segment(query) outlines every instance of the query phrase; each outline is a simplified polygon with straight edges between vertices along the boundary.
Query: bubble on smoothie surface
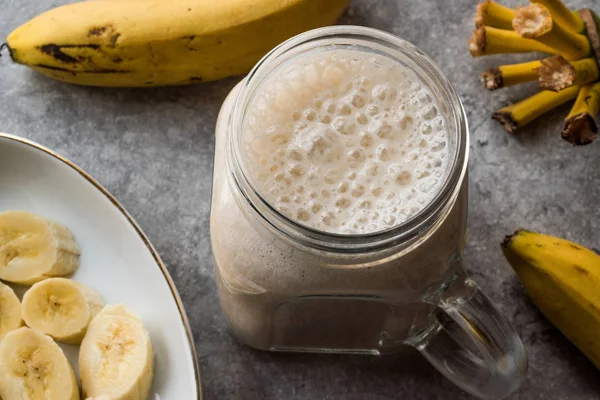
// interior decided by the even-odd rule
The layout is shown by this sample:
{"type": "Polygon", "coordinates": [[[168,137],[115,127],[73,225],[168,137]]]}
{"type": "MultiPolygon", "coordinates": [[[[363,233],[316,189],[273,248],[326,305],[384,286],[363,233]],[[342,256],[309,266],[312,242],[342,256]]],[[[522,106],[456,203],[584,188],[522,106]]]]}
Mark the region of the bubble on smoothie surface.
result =
{"type": "Polygon", "coordinates": [[[327,232],[351,234],[369,233],[386,229],[402,223],[423,209],[439,191],[447,172],[448,135],[445,121],[435,98],[425,84],[408,68],[384,56],[349,50],[331,50],[300,57],[278,69],[267,79],[249,104],[243,125],[242,144],[245,165],[257,190],[280,212],[299,223],[327,232]]]}

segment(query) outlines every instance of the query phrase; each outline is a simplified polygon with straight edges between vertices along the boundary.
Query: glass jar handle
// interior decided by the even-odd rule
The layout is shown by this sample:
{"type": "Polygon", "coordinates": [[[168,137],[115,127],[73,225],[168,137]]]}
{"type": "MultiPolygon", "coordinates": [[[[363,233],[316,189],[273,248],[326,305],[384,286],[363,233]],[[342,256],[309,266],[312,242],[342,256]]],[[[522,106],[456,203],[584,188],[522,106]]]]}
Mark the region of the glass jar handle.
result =
{"type": "Polygon", "coordinates": [[[524,347],[520,339],[492,302],[472,280],[461,274],[456,276],[443,294],[438,305],[438,317],[418,339],[414,345],[436,369],[462,389],[481,399],[503,399],[518,388],[525,376],[527,368],[527,359],[524,347]]]}

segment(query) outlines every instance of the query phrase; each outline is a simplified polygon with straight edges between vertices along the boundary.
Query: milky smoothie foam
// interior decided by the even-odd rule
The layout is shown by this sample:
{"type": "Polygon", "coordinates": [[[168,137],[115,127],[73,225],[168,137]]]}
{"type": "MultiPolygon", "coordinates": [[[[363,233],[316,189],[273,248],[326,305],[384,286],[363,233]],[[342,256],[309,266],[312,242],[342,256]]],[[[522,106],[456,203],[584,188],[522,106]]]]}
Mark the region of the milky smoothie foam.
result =
{"type": "Polygon", "coordinates": [[[354,234],[370,233],[391,228],[402,223],[422,210],[438,192],[447,174],[448,135],[445,121],[431,92],[412,70],[385,56],[350,50],[335,50],[315,53],[300,58],[274,72],[263,85],[248,106],[242,129],[243,153],[250,178],[261,195],[286,217],[315,229],[331,233],[354,234]]]}
{"type": "Polygon", "coordinates": [[[217,124],[211,226],[211,239],[221,306],[235,335],[245,343],[260,349],[385,353],[398,347],[398,338],[407,337],[415,322],[424,319],[436,305],[422,303],[423,288],[438,285],[448,277],[452,256],[460,253],[466,227],[466,182],[458,183],[453,200],[439,210],[440,216],[418,236],[399,246],[365,255],[348,255],[312,250],[276,231],[266,219],[264,207],[241,194],[232,165],[238,165],[254,191],[275,210],[292,221],[328,234],[356,235],[381,232],[403,225],[432,203],[448,179],[456,148],[456,130],[448,128],[448,110],[438,99],[440,95],[408,66],[385,54],[346,48],[304,52],[286,60],[272,70],[251,91],[238,84],[224,103],[217,124]],[[242,89],[251,94],[241,110],[236,102],[242,89]]]}

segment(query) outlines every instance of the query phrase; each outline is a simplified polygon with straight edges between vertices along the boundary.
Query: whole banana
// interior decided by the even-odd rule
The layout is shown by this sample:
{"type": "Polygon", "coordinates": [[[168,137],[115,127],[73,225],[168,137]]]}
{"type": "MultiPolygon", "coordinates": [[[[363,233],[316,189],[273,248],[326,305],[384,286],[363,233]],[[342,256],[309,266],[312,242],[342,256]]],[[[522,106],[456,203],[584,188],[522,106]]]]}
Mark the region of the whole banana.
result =
{"type": "Polygon", "coordinates": [[[12,59],[55,79],[76,84],[98,86],[144,87],[187,84],[218,79],[248,72],[255,63],[277,44],[303,31],[334,23],[347,5],[347,0],[148,0],[92,0],[59,7],[42,14],[13,31],[6,40],[12,59]]]}
{"type": "Polygon", "coordinates": [[[518,229],[513,235],[507,236],[502,244],[503,251],[507,259],[520,278],[533,301],[545,316],[600,369],[600,255],[575,243],[559,238],[518,229]]]}

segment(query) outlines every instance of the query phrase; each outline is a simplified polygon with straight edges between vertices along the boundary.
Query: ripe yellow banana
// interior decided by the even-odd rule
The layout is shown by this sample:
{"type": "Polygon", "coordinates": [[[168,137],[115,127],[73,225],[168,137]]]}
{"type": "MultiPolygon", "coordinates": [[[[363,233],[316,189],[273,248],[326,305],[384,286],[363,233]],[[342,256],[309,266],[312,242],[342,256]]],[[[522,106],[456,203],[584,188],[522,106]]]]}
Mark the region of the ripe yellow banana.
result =
{"type": "Polygon", "coordinates": [[[600,369],[600,256],[594,252],[570,241],[554,237],[523,230],[519,230],[504,240],[502,248],[507,259],[520,278],[533,301],[547,318],[600,369]]]}
{"type": "Polygon", "coordinates": [[[64,226],[48,219],[34,214],[22,211],[10,211],[0,213],[0,279],[18,284],[29,285],[52,276],[63,276],[71,274],[78,268],[80,250],[71,232],[64,226]]]}
{"type": "Polygon", "coordinates": [[[263,56],[277,44],[301,32],[334,23],[347,5],[348,0],[132,0],[93,0],[63,6],[44,13],[18,28],[8,36],[7,43],[13,60],[58,80],[77,84],[97,86],[150,86],[186,84],[217,79],[245,73],[263,56]]]}
{"type": "Polygon", "coordinates": [[[102,297],[91,288],[73,280],[62,278],[50,278],[34,284],[23,296],[22,307],[22,316],[27,326],[41,331],[58,341],[73,344],[81,343],[90,322],[101,310],[104,305],[102,297]]]}
{"type": "Polygon", "coordinates": [[[2,341],[3,337],[10,331],[14,330],[22,326],[21,305],[18,298],[12,288],[4,284],[0,283],[0,341],[2,341]]]}
{"type": "Polygon", "coordinates": [[[81,345],[79,357],[79,370],[83,392],[86,398],[120,400],[140,400],[148,398],[153,376],[154,364],[154,357],[150,337],[141,320],[123,305],[111,305],[105,307],[91,322],[81,345]]]}
{"type": "Polygon", "coordinates": [[[48,336],[39,331],[23,327],[8,333],[0,344],[0,397],[5,400],[79,400],[79,392],[73,371],[61,348],[48,336]]]}

